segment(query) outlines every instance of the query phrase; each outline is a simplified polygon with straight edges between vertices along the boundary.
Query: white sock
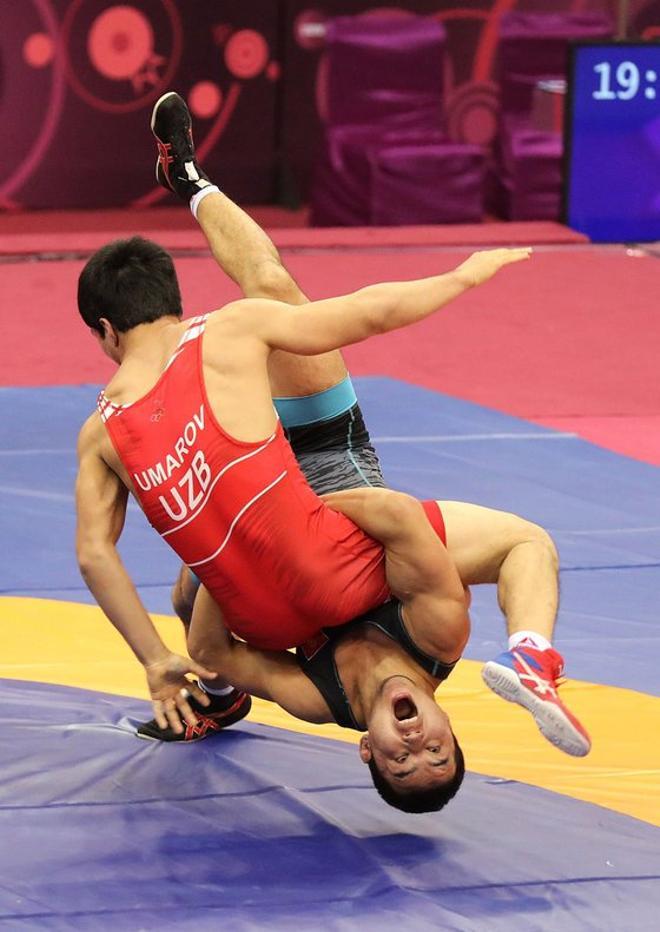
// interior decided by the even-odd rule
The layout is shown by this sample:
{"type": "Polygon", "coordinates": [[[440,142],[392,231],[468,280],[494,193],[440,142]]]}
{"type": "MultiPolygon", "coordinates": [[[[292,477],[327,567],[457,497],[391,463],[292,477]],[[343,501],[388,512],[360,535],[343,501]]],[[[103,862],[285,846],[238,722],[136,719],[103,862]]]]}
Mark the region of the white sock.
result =
{"type": "Polygon", "coordinates": [[[509,637],[508,644],[508,649],[512,650],[520,645],[525,643],[529,646],[534,647],[540,650],[545,650],[552,647],[551,643],[543,636],[535,632],[523,630],[516,632],[509,637]]]}
{"type": "Polygon", "coordinates": [[[198,682],[200,687],[203,691],[209,695],[216,696],[224,696],[230,694],[235,688],[231,685],[220,689],[214,688],[209,687],[205,682],[200,679],[198,682]]]}
{"type": "Polygon", "coordinates": [[[197,214],[200,204],[205,197],[213,193],[220,193],[219,188],[215,185],[204,181],[204,186],[191,197],[190,204],[190,209],[195,219],[197,219],[197,214]]]}

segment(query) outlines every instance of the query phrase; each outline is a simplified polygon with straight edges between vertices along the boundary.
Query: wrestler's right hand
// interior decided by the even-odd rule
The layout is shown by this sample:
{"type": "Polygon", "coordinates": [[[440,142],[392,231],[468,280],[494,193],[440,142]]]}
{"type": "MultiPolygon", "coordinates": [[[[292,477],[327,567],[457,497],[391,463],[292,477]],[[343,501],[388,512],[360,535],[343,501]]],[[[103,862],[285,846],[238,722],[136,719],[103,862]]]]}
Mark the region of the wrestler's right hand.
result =
{"type": "Polygon", "coordinates": [[[529,259],[532,253],[532,247],[524,247],[522,248],[502,248],[475,252],[464,262],[455,269],[455,273],[470,287],[484,283],[496,274],[503,266],[529,259]]]}
{"type": "Polygon", "coordinates": [[[203,678],[211,679],[215,677],[216,673],[205,668],[189,658],[169,652],[160,660],[144,666],[152,701],[154,716],[159,727],[165,730],[169,725],[176,734],[183,733],[182,717],[189,725],[195,725],[198,720],[188,701],[189,696],[193,696],[202,706],[209,706],[210,700],[206,693],[200,689],[198,685],[187,678],[186,674],[191,673],[203,678]]]}

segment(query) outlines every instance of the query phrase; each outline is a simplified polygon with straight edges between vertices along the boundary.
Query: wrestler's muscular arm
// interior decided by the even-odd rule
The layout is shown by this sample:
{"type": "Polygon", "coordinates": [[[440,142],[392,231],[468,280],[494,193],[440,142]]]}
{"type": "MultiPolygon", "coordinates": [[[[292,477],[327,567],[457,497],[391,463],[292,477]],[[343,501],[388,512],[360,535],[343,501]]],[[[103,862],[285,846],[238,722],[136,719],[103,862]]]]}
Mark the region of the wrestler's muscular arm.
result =
{"type": "Polygon", "coordinates": [[[369,535],[383,544],[385,551],[387,580],[392,594],[402,602],[405,625],[417,646],[436,659],[448,663],[456,661],[461,655],[469,636],[470,626],[466,593],[454,562],[429,522],[420,503],[410,495],[385,489],[361,488],[324,495],[323,499],[330,507],[344,514],[369,535]]]}
{"type": "Polygon", "coordinates": [[[427,317],[469,289],[490,280],[503,266],[529,259],[531,248],[489,250],[475,253],[451,272],[441,275],[408,282],[391,282],[369,286],[351,294],[295,307],[268,301],[241,301],[234,305],[234,317],[245,329],[265,342],[270,348],[306,355],[314,355],[364,340],[371,336],[408,326],[427,317]]]}
{"type": "Polygon", "coordinates": [[[76,485],[77,526],[76,545],[79,566],[84,579],[99,605],[145,667],[156,718],[162,728],[169,724],[178,732],[183,729],[176,708],[191,725],[197,721],[181,689],[185,687],[204,704],[208,704],[206,697],[184,677],[189,672],[204,676],[213,674],[196,663],[169,651],[163,643],[139,597],[134,585],[121,560],[116,545],[124,526],[128,494],[127,489],[101,455],[105,432],[96,413],[83,425],[78,442],[79,467],[76,485]]]}
{"type": "Polygon", "coordinates": [[[274,702],[299,719],[314,723],[324,723],[333,721],[330,711],[318,690],[300,668],[294,655],[287,651],[268,651],[255,648],[233,637],[224,625],[221,611],[204,586],[201,586],[195,600],[188,644],[191,654],[206,666],[217,671],[234,686],[262,699],[274,702]]]}

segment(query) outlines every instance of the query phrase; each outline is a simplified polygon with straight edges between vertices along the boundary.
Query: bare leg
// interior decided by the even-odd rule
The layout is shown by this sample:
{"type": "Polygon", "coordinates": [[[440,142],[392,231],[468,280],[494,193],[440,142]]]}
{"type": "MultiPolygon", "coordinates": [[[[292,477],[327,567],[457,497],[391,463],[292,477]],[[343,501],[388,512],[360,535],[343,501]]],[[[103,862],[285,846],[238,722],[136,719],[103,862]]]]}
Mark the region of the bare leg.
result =
{"type": "Polygon", "coordinates": [[[510,649],[484,665],[481,673],[485,683],[500,697],[520,705],[531,713],[542,734],[552,743],[568,754],[581,757],[588,753],[591,745],[588,733],[558,696],[559,679],[563,672],[563,660],[556,651],[546,649],[551,639],[558,607],[558,556],[552,539],[542,528],[513,515],[477,506],[454,502],[442,502],[441,507],[445,518],[449,548],[465,577],[473,582],[497,582],[499,604],[505,616],[510,637],[510,649]]]}
{"type": "Polygon", "coordinates": [[[453,662],[459,657],[469,636],[469,621],[464,588],[453,560],[433,529],[420,503],[409,495],[384,489],[361,488],[327,495],[324,499],[330,507],[345,514],[369,535],[383,544],[385,549],[387,582],[393,595],[402,601],[405,623],[418,646],[439,660],[453,662]]]}
{"type": "MultiPolygon", "coordinates": [[[[196,655],[208,657],[212,665],[208,669],[222,671],[223,658],[229,655],[231,648],[232,636],[224,624],[221,610],[203,585],[195,589],[194,609],[187,635],[187,649],[196,655]]],[[[229,684],[222,676],[221,671],[214,679],[205,678],[204,683],[209,689],[216,690],[226,688],[229,684]]]]}
{"type": "MultiPolygon", "coordinates": [[[[308,299],[283,265],[276,247],[268,236],[249,215],[223,194],[209,194],[199,206],[197,218],[217,262],[227,275],[237,283],[246,297],[265,297],[296,305],[307,303],[308,299]]],[[[273,396],[298,396],[322,391],[340,382],[347,374],[341,353],[336,351],[314,357],[302,357],[282,352],[273,353],[268,365],[273,396]]]]}
{"type": "Polygon", "coordinates": [[[446,524],[448,549],[465,586],[484,583],[496,583],[500,608],[504,614],[509,636],[521,630],[532,631],[551,641],[558,608],[558,557],[556,548],[549,534],[540,527],[515,515],[471,504],[445,501],[439,503],[446,524]]]}
{"type": "MultiPolygon", "coordinates": [[[[237,283],[246,297],[266,297],[295,305],[307,303],[308,299],[283,264],[276,247],[265,231],[244,211],[223,193],[208,195],[199,206],[198,221],[205,235],[214,258],[225,273],[237,283]]],[[[272,353],[269,362],[269,371],[273,396],[292,397],[320,392],[336,384],[346,377],[347,372],[340,351],[336,351],[314,357],[302,357],[282,352],[272,353]]],[[[187,567],[182,566],[172,592],[172,601],[175,612],[187,628],[191,620],[197,584],[187,567]]]]}
{"type": "Polygon", "coordinates": [[[174,610],[184,626],[187,636],[189,631],[192,618],[194,601],[199,585],[196,579],[186,565],[182,564],[171,593],[171,599],[174,610]]]}

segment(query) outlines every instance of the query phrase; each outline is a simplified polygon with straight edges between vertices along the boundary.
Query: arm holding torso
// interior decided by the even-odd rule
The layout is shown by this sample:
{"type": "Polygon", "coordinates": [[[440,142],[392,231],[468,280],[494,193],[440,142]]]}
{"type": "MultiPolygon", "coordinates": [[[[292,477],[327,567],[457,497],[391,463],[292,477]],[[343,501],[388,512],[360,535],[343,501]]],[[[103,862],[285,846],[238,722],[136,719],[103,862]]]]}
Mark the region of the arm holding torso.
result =
{"type": "Polygon", "coordinates": [[[235,686],[259,698],[274,702],[295,717],[313,723],[326,723],[334,720],[326,703],[319,691],[302,671],[294,654],[287,651],[268,651],[255,648],[235,638],[225,626],[220,608],[202,585],[195,600],[188,642],[191,654],[235,686]]]}

